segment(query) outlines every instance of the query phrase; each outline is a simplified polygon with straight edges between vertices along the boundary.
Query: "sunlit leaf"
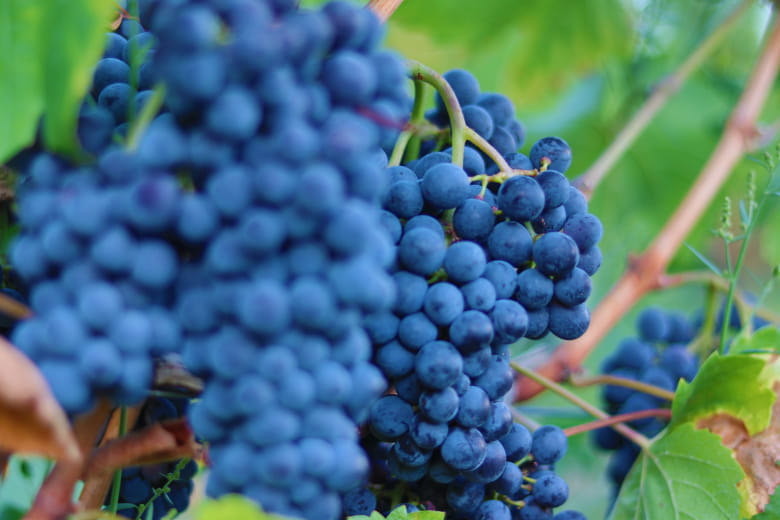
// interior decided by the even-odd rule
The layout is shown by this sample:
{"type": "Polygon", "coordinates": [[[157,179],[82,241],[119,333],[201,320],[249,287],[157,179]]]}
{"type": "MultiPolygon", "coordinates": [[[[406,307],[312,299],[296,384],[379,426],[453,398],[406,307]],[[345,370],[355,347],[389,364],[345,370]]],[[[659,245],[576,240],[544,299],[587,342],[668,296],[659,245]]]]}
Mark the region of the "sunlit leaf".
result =
{"type": "Polygon", "coordinates": [[[767,365],[765,360],[755,356],[738,354],[721,356],[715,353],[704,362],[692,383],[680,382],[672,406],[672,419],[670,428],[720,413],[731,415],[743,423],[751,435],[762,430],[769,424],[772,404],[775,399],[771,379],[762,375],[767,365]]]}

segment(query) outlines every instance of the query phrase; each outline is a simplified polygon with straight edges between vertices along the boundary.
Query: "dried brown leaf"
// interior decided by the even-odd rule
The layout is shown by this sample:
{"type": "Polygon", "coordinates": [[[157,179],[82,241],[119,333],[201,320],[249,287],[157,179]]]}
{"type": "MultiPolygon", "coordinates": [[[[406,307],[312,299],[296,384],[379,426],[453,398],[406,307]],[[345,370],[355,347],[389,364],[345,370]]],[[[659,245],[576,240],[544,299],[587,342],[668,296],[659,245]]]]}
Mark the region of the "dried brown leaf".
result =
{"type": "MultiPolygon", "coordinates": [[[[763,511],[780,482],[780,428],[780,398],[773,404],[770,424],[767,428],[751,437],[742,421],[726,414],[718,414],[699,421],[697,427],[707,429],[720,436],[724,445],[732,449],[737,460],[745,472],[746,478],[740,484],[755,512],[763,511]]],[[[780,383],[775,383],[774,392],[780,396],[780,383]]]]}
{"type": "Polygon", "coordinates": [[[57,459],[78,461],[81,456],[75,436],[66,415],[52,394],[45,380],[34,364],[16,348],[11,345],[4,339],[0,337],[0,448],[4,451],[33,453],[57,459]]]}

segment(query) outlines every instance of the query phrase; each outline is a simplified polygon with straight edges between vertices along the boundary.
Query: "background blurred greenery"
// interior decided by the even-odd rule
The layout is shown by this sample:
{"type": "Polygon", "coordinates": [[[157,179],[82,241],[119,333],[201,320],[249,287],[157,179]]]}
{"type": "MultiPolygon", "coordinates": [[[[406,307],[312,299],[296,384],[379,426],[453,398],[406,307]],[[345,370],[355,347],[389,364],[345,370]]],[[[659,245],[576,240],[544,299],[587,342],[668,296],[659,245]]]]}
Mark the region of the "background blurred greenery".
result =
{"type": "MultiPolygon", "coordinates": [[[[515,102],[519,119],[525,123],[528,135],[523,152],[539,137],[559,135],[571,143],[574,161],[567,175],[572,179],[587,170],[658,83],[672,73],[740,2],[732,0],[590,0],[582,3],[563,0],[481,0],[406,0],[389,21],[387,44],[409,58],[418,60],[442,72],[454,68],[466,68],[479,77],[483,90],[503,92],[515,102]]],[[[644,250],[682,199],[716,145],[726,121],[757,58],[772,10],[767,2],[755,1],[722,43],[670,101],[598,187],[591,202],[591,210],[604,221],[604,264],[594,280],[594,306],[625,270],[628,254],[644,250]]],[[[605,475],[606,457],[591,447],[587,434],[571,439],[571,450],[561,470],[573,489],[569,505],[583,511],[592,519],[604,518],[611,490],[605,475]]],[[[711,233],[717,227],[724,197],[737,201],[745,197],[747,172],[755,168],[760,190],[766,181],[766,173],[748,158],[744,159],[688,237],[686,242],[724,266],[723,243],[711,233]]],[[[770,278],[772,266],[780,264],[780,205],[773,201],[768,204],[750,250],[742,287],[758,293],[770,278]]],[[[609,335],[585,365],[592,372],[621,338],[633,334],[633,324],[639,307],[656,304],[692,313],[704,303],[705,287],[689,286],[648,295],[609,335]]],[[[586,421],[586,417],[558,398],[546,395],[523,406],[536,420],[567,426],[586,421]]],[[[683,246],[670,265],[670,272],[702,269],[702,263],[683,246]]],[[[780,88],[774,88],[759,123],[771,125],[780,117],[780,88]]],[[[766,303],[774,309],[780,308],[780,298],[775,290],[766,303]]],[[[590,388],[584,395],[595,401],[599,391],[590,388]]]]}

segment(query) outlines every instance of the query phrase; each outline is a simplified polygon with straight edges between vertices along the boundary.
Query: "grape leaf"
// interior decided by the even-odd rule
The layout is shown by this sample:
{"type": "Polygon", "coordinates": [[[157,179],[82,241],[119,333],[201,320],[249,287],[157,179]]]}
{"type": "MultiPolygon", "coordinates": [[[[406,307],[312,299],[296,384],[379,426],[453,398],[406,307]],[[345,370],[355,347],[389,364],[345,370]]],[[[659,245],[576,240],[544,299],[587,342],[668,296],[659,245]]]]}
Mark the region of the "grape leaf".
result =
{"type": "Polygon", "coordinates": [[[42,43],[38,62],[43,71],[41,76],[45,118],[43,129],[44,140],[50,149],[72,155],[77,149],[75,130],[79,106],[91,83],[92,72],[104,49],[108,27],[112,14],[116,12],[116,3],[103,0],[49,0],[44,6],[41,23],[35,36],[42,43]]]}
{"type": "Polygon", "coordinates": [[[752,517],[751,520],[777,520],[780,516],[780,493],[776,492],[772,496],[769,503],[762,513],[760,513],[752,517]]]}
{"type": "Polygon", "coordinates": [[[22,0],[5,0],[0,3],[0,46],[3,50],[0,54],[0,114],[0,164],[20,149],[32,142],[35,136],[37,121],[43,110],[43,104],[40,62],[40,47],[36,28],[40,26],[44,4],[22,0]]]}
{"type": "MultiPolygon", "coordinates": [[[[389,41],[392,47],[412,51],[410,55],[437,69],[446,70],[454,57],[465,58],[466,67],[480,77],[496,77],[495,70],[500,70],[502,78],[509,84],[522,83],[524,95],[538,103],[550,92],[550,85],[570,85],[606,61],[629,55],[631,44],[631,19],[623,2],[615,0],[596,0],[588,2],[552,2],[548,0],[529,0],[519,3],[514,0],[486,0],[479,2],[462,2],[454,9],[451,0],[426,0],[421,2],[405,1],[390,19],[389,41]],[[563,8],[567,16],[560,16],[563,8]]],[[[498,85],[483,85],[494,90],[498,85]]]]}
{"type": "Polygon", "coordinates": [[[445,516],[444,512],[440,511],[434,511],[422,510],[409,513],[404,505],[394,508],[386,517],[374,510],[370,516],[362,515],[356,515],[348,517],[347,520],[443,520],[445,516]]]}
{"type": "Polygon", "coordinates": [[[77,149],[75,127],[79,105],[90,84],[93,69],[102,52],[111,13],[116,11],[116,3],[103,0],[50,0],[46,2],[31,2],[24,0],[3,0],[0,4],[0,75],[0,164],[34,141],[40,117],[45,114],[43,131],[45,141],[52,149],[65,153],[73,153],[77,149]]]}
{"type": "Polygon", "coordinates": [[[195,513],[196,520],[219,520],[230,519],[253,520],[286,520],[287,517],[266,513],[255,503],[243,496],[235,494],[230,494],[217,499],[205,500],[199,504],[195,513]]]}
{"type": "Polygon", "coordinates": [[[780,349],[780,329],[772,326],[768,326],[760,329],[748,336],[740,334],[732,343],[729,349],[731,353],[739,353],[748,351],[753,352],[778,352],[780,349]]]}
{"type": "Polygon", "coordinates": [[[680,382],[672,406],[672,420],[668,428],[673,429],[680,425],[720,413],[728,414],[743,422],[747,430],[751,435],[764,429],[769,423],[771,415],[771,407],[775,399],[770,378],[763,373],[766,367],[765,361],[758,357],[744,354],[721,356],[715,353],[704,362],[692,383],[680,382]]]}
{"type": "Polygon", "coordinates": [[[733,520],[738,517],[740,499],[736,485],[745,476],[728,448],[722,445],[718,436],[703,430],[695,430],[692,424],[686,423],[670,431],[641,453],[625,481],[616,500],[610,520],[620,520],[641,518],[645,520],[676,520],[680,519],[707,520],[733,520]]]}

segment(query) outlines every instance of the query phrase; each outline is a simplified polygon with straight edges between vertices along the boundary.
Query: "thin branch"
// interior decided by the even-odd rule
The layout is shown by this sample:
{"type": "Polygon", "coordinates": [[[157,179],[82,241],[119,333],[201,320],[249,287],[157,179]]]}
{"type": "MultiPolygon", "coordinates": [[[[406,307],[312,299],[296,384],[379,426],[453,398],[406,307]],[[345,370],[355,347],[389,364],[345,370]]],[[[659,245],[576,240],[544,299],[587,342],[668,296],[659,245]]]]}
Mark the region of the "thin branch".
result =
{"type": "Polygon", "coordinates": [[[0,314],[4,314],[18,320],[26,319],[32,316],[32,312],[29,307],[4,293],[0,293],[0,314]]]}
{"type": "MultiPolygon", "coordinates": [[[[538,373],[524,367],[511,361],[510,364],[515,371],[538,384],[542,385],[577,406],[597,419],[606,419],[611,416],[555,382],[546,378],[538,373]]],[[[643,435],[629,427],[623,424],[615,424],[611,426],[621,434],[638,445],[644,448],[649,446],[649,440],[643,435]]],[[[519,380],[516,386],[519,386],[519,380]]]]}
{"type": "Polygon", "coordinates": [[[520,411],[513,407],[512,406],[511,410],[513,421],[526,427],[529,431],[533,432],[541,426],[540,424],[526,415],[520,411]]]}
{"type": "MultiPolygon", "coordinates": [[[[74,505],[72,501],[73,491],[86,465],[86,457],[82,457],[78,460],[64,460],[58,463],[47,477],[38,492],[30,509],[22,520],[58,520],[75,511],[74,505]]],[[[111,410],[111,404],[106,400],[101,400],[93,410],[86,414],[77,417],[74,422],[73,428],[81,453],[89,453],[104,429],[111,410]]]]}
{"type": "Polygon", "coordinates": [[[680,66],[674,73],[659,84],[654,91],[602,154],[576,182],[579,188],[589,198],[597,186],[670,98],[679,90],[688,78],[717,47],[732,28],[746,9],[752,4],[752,0],[744,0],[735,9],[700,45],[680,66]]]}
{"type": "Polygon", "coordinates": [[[386,22],[395,11],[403,2],[403,0],[371,0],[366,7],[372,10],[382,22],[386,22]]]}
{"type": "Polygon", "coordinates": [[[671,419],[671,410],[662,408],[660,409],[648,409],[624,414],[616,415],[607,418],[594,421],[567,428],[563,430],[567,437],[613,425],[632,421],[650,417],[659,417],[667,420],[671,419]]]}
{"type": "MultiPolygon", "coordinates": [[[[562,380],[577,369],[585,358],[628,311],[647,292],[662,287],[664,272],[674,254],[724,182],[735,165],[748,150],[756,137],[756,120],[776,77],[780,60],[780,21],[775,20],[763,51],[753,71],[752,75],[731,115],[717,146],[684,199],[651,244],[641,256],[630,258],[627,270],[593,313],[590,328],[581,338],[561,345],[544,365],[539,369],[539,373],[552,380],[562,380]]],[[[516,399],[525,400],[542,391],[544,387],[532,381],[525,381],[519,388],[516,399]]]]}
{"type": "Polygon", "coordinates": [[[570,379],[571,384],[578,387],[584,387],[596,385],[607,385],[620,386],[633,389],[646,394],[655,396],[668,401],[673,401],[675,393],[656,386],[632,379],[608,374],[602,374],[591,377],[586,377],[572,376],[570,379]]]}

